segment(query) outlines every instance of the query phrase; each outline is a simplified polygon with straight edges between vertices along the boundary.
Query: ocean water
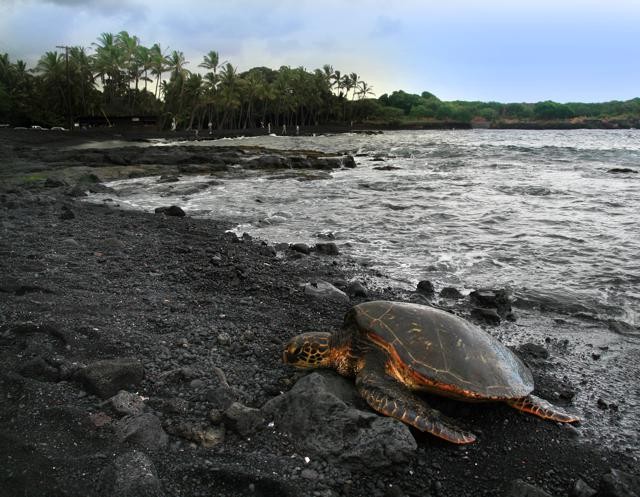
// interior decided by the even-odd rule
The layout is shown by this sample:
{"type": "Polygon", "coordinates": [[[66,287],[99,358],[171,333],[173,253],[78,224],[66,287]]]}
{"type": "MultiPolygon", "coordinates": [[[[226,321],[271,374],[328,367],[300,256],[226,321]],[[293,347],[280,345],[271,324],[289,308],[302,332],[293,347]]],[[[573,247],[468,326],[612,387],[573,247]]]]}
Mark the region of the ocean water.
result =
{"type": "Polygon", "coordinates": [[[121,205],[148,210],[175,202],[192,214],[234,221],[238,230],[271,242],[319,242],[319,234],[330,234],[342,252],[388,275],[398,286],[413,287],[419,280],[428,279],[438,288],[452,285],[463,291],[480,287],[509,288],[518,307],[622,323],[625,333],[640,334],[640,173],[611,173],[612,168],[629,168],[640,172],[640,130],[574,130],[568,131],[460,130],[456,131],[400,131],[374,135],[349,134],[313,137],[284,137],[270,136],[197,142],[205,148],[231,144],[256,145],[282,149],[304,149],[350,153],[356,157],[357,168],[332,171],[328,178],[307,180],[307,176],[281,171],[222,176],[216,185],[209,176],[186,177],[179,183],[158,185],[156,177],[113,182],[121,205]]]}

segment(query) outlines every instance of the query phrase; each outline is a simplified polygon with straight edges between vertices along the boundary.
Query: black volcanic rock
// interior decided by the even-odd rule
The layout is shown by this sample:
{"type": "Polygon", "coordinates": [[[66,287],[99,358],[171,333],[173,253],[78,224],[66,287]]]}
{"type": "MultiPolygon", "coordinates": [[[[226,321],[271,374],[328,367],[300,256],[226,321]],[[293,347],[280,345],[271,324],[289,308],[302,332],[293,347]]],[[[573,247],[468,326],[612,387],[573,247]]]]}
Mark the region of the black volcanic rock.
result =
{"type": "Polygon", "coordinates": [[[153,211],[157,214],[163,214],[167,216],[176,217],[185,217],[185,213],[183,209],[178,206],[173,205],[166,207],[158,207],[153,211]]]}
{"type": "Polygon", "coordinates": [[[423,294],[428,295],[433,295],[435,291],[433,284],[430,281],[426,280],[422,280],[418,282],[417,287],[417,291],[423,294]]]}
{"type": "Polygon", "coordinates": [[[265,417],[272,419],[278,429],[290,434],[295,444],[302,453],[323,457],[353,467],[380,468],[407,460],[416,449],[416,443],[407,426],[396,420],[353,408],[348,401],[355,399],[355,390],[352,383],[336,375],[322,375],[318,373],[311,373],[298,381],[290,391],[268,402],[262,409],[265,417]]]}
{"type": "Polygon", "coordinates": [[[120,359],[114,359],[98,361],[90,364],[77,372],[76,377],[85,387],[88,391],[106,399],[115,395],[121,390],[126,390],[128,387],[137,385],[142,381],[144,373],[143,365],[137,359],[129,358],[122,358],[120,359]]]}

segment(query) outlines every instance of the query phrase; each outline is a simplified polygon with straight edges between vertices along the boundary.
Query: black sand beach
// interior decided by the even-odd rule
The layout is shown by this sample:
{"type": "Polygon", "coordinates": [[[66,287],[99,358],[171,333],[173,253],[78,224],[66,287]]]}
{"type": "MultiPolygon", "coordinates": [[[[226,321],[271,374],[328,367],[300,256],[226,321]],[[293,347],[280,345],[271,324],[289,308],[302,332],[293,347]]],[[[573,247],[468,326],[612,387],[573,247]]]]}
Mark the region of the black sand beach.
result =
{"type": "MultiPolygon", "coordinates": [[[[627,455],[597,446],[570,427],[543,421],[498,404],[464,404],[433,399],[434,404],[479,436],[475,444],[457,447],[374,414],[356,394],[352,383],[331,372],[303,373],[281,364],[282,347],[292,335],[305,331],[338,329],[346,311],[355,303],[376,299],[423,301],[420,294],[376,286],[367,272],[342,256],[315,250],[306,253],[226,233],[231,226],[217,221],[119,210],[116,201],[99,206],[82,201],[83,190],[105,191],[99,181],[139,175],[206,173],[226,169],[228,160],[276,170],[282,163],[314,172],[353,165],[349,159],[225,147],[215,162],[189,147],[151,155],[133,147],[104,151],[66,151],[63,147],[91,139],[113,139],[109,133],[78,137],[62,133],[0,130],[0,495],[13,496],[436,496],[518,495],[588,496],[590,486],[601,496],[639,494],[636,463],[627,455]],[[349,296],[312,296],[303,288],[319,280],[329,282],[349,296]]],[[[559,373],[530,347],[519,351],[534,372],[538,392],[561,391],[560,401],[570,408],[573,385],[560,384],[559,373]]],[[[471,316],[471,303],[464,299],[455,308],[463,317],[471,316]]]]}

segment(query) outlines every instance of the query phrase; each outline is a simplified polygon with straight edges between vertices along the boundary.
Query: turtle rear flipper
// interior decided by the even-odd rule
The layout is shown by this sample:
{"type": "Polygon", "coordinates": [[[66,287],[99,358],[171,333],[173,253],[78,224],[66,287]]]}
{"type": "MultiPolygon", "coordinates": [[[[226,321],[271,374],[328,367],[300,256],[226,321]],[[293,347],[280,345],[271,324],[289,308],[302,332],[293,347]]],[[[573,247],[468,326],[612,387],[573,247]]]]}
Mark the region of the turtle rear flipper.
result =
{"type": "Polygon", "coordinates": [[[474,442],[477,438],[471,433],[464,431],[435,409],[431,407],[397,382],[375,368],[370,366],[367,360],[367,366],[356,376],[356,385],[360,394],[373,409],[383,414],[397,419],[416,428],[421,431],[430,433],[435,436],[457,444],[466,444],[474,442]]]}
{"type": "Polygon", "coordinates": [[[552,404],[545,400],[533,395],[529,395],[524,397],[506,401],[506,403],[514,408],[537,416],[541,418],[566,423],[570,423],[579,421],[581,420],[577,417],[552,404]]]}

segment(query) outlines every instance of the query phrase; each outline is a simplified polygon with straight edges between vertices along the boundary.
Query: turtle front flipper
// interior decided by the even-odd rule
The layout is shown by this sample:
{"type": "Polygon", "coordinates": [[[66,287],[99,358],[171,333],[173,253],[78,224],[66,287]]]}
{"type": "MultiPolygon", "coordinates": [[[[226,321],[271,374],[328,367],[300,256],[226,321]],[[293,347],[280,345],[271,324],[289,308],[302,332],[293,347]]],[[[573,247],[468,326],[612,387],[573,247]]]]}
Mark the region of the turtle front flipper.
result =
{"type": "Polygon", "coordinates": [[[360,394],[373,409],[383,414],[397,419],[416,428],[421,431],[430,433],[435,436],[456,444],[466,444],[474,442],[477,438],[472,433],[466,432],[457,426],[437,410],[432,408],[412,393],[390,377],[370,366],[366,366],[356,377],[356,385],[360,394]]]}
{"type": "Polygon", "coordinates": [[[581,420],[577,417],[552,404],[545,400],[533,395],[529,395],[518,399],[508,400],[505,402],[514,408],[537,416],[541,418],[566,423],[570,423],[579,421],[581,420]]]}

